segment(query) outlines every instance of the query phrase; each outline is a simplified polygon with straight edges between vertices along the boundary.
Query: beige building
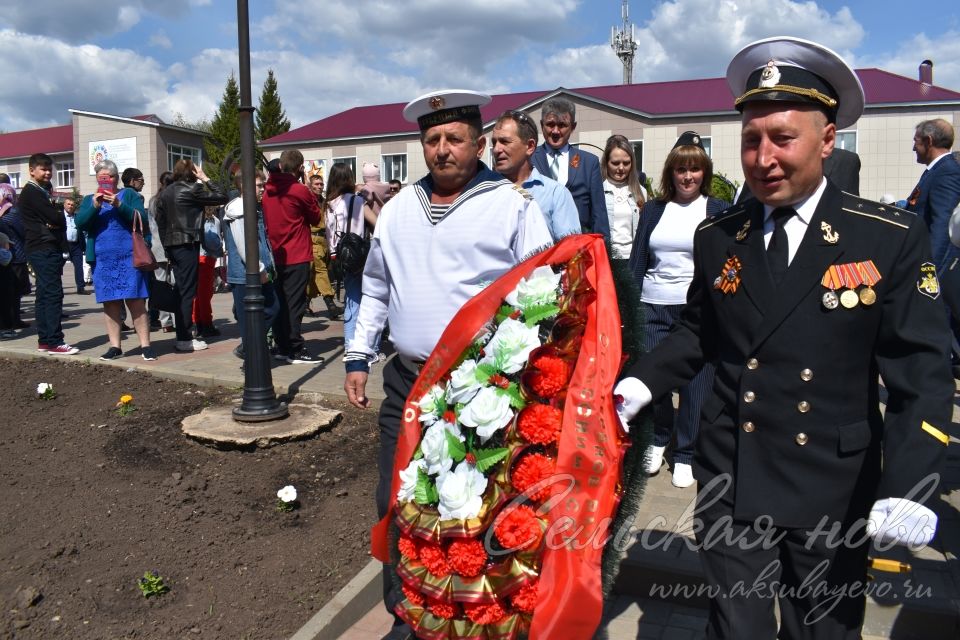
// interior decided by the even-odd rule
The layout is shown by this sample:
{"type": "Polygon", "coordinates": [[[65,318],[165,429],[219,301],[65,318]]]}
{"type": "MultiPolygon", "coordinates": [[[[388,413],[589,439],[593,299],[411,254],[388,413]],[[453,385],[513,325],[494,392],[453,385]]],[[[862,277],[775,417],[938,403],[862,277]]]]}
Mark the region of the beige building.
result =
{"type": "Polygon", "coordinates": [[[149,198],[156,190],[160,173],[170,169],[181,158],[189,158],[199,163],[202,159],[204,134],[194,130],[168,125],[153,115],[126,117],[70,109],[71,124],[5,134],[0,134],[0,171],[9,175],[13,184],[19,188],[29,179],[28,159],[33,153],[44,152],[54,159],[52,182],[56,194],[65,195],[76,189],[82,194],[89,194],[97,188],[93,167],[99,159],[108,158],[117,163],[120,172],[129,167],[136,167],[143,172],[145,179],[144,195],[149,198]]]}
{"type": "MultiPolygon", "coordinates": [[[[570,140],[581,148],[600,156],[608,136],[617,132],[633,140],[641,169],[657,184],[664,160],[680,134],[689,129],[700,133],[718,171],[737,184],[743,181],[739,155],[740,118],[724,78],[610,86],[496,95],[481,111],[488,134],[497,116],[507,110],[522,110],[539,121],[541,105],[550,97],[562,95],[576,103],[578,125],[570,140]]],[[[916,161],[911,149],[915,125],[923,119],[940,118],[960,124],[960,92],[934,86],[930,77],[914,80],[877,69],[857,70],[866,94],[866,112],[854,126],[838,133],[838,146],[857,152],[861,159],[861,195],[876,200],[887,192],[904,199],[914,187],[923,169],[916,161]]],[[[269,159],[277,156],[286,148],[299,148],[308,162],[328,167],[335,162],[350,162],[356,171],[365,161],[379,164],[383,181],[396,178],[407,184],[427,174],[415,126],[402,119],[403,103],[354,108],[298,128],[260,144],[269,159]]]]}

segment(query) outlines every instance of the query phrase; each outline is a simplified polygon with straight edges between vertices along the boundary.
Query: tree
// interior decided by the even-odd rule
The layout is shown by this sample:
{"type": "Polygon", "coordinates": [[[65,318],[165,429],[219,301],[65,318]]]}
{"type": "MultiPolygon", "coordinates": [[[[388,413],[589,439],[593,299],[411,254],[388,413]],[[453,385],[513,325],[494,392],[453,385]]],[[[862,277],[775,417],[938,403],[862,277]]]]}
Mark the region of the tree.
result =
{"type": "Polygon", "coordinates": [[[257,139],[261,141],[289,131],[291,125],[283,109],[277,89],[277,83],[273,70],[269,69],[263,88],[256,113],[256,127],[257,139]]]}
{"type": "Polygon", "coordinates": [[[212,123],[208,118],[202,118],[195,121],[189,120],[180,112],[176,112],[172,123],[174,126],[192,129],[207,133],[211,133],[212,123]]]}
{"type": "Polygon", "coordinates": [[[212,178],[226,183],[230,177],[223,175],[223,162],[228,155],[238,155],[240,141],[239,120],[240,95],[238,84],[232,71],[229,77],[218,109],[210,125],[210,136],[204,142],[207,161],[204,170],[212,178]]]}

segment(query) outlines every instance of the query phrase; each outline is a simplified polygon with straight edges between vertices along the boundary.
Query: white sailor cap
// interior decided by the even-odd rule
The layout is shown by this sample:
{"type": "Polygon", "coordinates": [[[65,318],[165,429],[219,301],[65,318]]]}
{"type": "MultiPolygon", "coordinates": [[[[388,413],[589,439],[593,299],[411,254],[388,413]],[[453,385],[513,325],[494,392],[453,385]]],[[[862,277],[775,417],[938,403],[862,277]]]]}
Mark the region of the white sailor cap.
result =
{"type": "Polygon", "coordinates": [[[469,90],[454,89],[452,90],[439,90],[425,94],[415,99],[406,105],[403,110],[403,116],[408,121],[417,123],[421,131],[440,124],[458,121],[481,120],[480,108],[493,100],[489,95],[469,90]]]}
{"type": "Polygon", "coordinates": [[[756,101],[778,101],[812,103],[821,107],[838,128],[845,128],[855,123],[863,112],[865,99],[862,86],[856,74],[837,53],[819,44],[799,38],[780,36],[760,40],[747,45],[734,56],[727,69],[727,82],[734,96],[737,109],[741,111],[746,103],[756,101]]]}

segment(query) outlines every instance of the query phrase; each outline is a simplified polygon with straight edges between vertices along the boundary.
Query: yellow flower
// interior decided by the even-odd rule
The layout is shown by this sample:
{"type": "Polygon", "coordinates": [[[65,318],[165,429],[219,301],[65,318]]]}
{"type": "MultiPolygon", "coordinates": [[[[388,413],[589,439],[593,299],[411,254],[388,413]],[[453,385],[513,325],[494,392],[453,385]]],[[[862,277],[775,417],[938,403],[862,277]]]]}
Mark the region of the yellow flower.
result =
{"type": "Polygon", "coordinates": [[[122,395],[120,399],[120,403],[125,405],[130,403],[133,401],[133,397],[130,395],[122,395]]]}

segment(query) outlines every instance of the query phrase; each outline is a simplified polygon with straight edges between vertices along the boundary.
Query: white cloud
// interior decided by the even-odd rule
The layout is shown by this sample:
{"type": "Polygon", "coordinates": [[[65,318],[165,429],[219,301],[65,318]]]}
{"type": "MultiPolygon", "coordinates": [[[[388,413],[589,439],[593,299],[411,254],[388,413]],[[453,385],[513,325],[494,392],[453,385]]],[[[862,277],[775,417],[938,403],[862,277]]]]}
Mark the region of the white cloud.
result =
{"type": "Polygon", "coordinates": [[[97,37],[126,31],[139,22],[142,12],[151,12],[169,17],[181,15],[188,7],[188,0],[169,0],[159,3],[143,0],[121,0],[114,2],[80,2],[76,0],[45,0],[41,5],[31,2],[17,2],[5,3],[3,16],[8,26],[24,33],[49,36],[70,42],[81,43],[95,41],[97,37]]]}
{"type": "Polygon", "coordinates": [[[857,67],[876,67],[911,78],[918,78],[918,66],[925,58],[934,62],[933,79],[935,85],[960,92],[960,31],[951,30],[939,36],[929,36],[924,33],[919,33],[899,43],[893,52],[878,56],[864,56],[856,59],[857,67]]]}
{"type": "Polygon", "coordinates": [[[168,35],[161,29],[151,35],[148,41],[150,45],[164,49],[172,49],[173,44],[168,35]]]}

